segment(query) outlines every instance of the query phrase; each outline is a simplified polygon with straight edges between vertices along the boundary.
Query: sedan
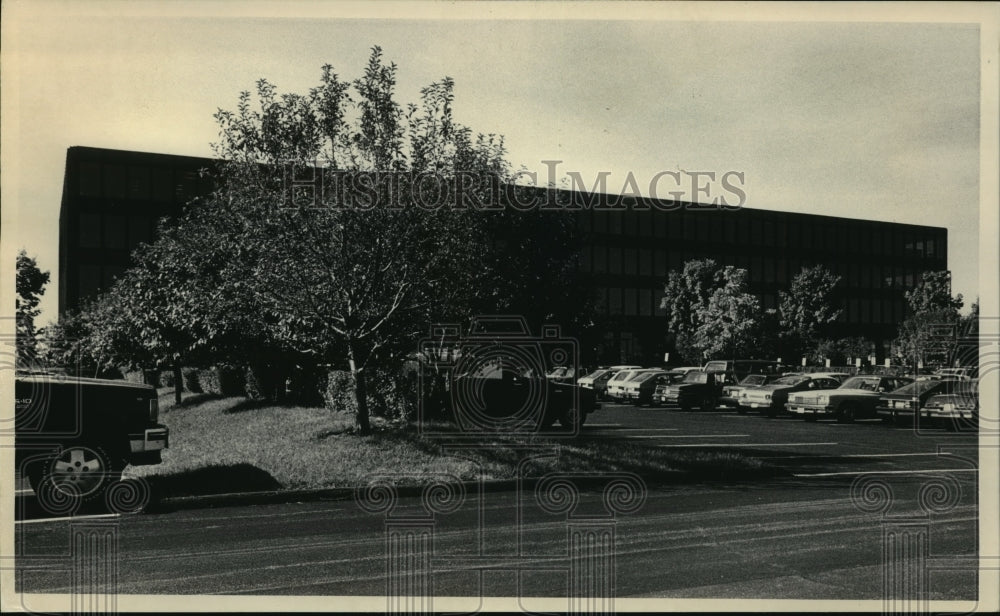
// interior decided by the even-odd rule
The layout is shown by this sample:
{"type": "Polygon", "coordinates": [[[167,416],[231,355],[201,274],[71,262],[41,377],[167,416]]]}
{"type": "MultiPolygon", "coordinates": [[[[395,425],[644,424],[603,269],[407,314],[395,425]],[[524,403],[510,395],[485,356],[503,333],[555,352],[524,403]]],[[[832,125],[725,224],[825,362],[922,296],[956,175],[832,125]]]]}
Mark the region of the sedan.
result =
{"type": "Polygon", "coordinates": [[[880,398],[879,404],[876,409],[878,415],[886,421],[899,423],[905,421],[912,423],[918,411],[931,396],[941,393],[946,393],[954,388],[960,382],[953,379],[935,380],[930,379],[926,380],[918,380],[880,398]]]}
{"type": "Polygon", "coordinates": [[[963,427],[975,428],[978,424],[979,418],[979,401],[978,380],[959,382],[948,388],[946,392],[931,396],[924,404],[920,411],[920,419],[942,423],[947,430],[953,431],[963,427]]]}
{"type": "Polygon", "coordinates": [[[781,377],[771,383],[761,386],[743,389],[739,397],[740,412],[745,413],[750,409],[754,409],[771,418],[775,417],[784,410],[790,394],[797,392],[834,389],[840,386],[840,382],[828,376],[797,375],[781,377]]]}
{"type": "Polygon", "coordinates": [[[801,416],[808,421],[814,421],[822,416],[833,416],[841,423],[849,423],[858,418],[875,416],[879,399],[882,395],[911,383],[912,379],[902,377],[867,375],[851,377],[836,389],[817,390],[795,393],[790,396],[785,408],[790,412],[801,416]]]}
{"type": "MultiPolygon", "coordinates": [[[[746,388],[756,387],[764,385],[776,379],[776,375],[753,374],[747,376],[737,384],[728,385],[723,388],[723,392],[719,399],[719,405],[723,407],[739,407],[739,399],[741,391],[746,388]]],[[[746,411],[739,410],[742,413],[746,411]]]]}

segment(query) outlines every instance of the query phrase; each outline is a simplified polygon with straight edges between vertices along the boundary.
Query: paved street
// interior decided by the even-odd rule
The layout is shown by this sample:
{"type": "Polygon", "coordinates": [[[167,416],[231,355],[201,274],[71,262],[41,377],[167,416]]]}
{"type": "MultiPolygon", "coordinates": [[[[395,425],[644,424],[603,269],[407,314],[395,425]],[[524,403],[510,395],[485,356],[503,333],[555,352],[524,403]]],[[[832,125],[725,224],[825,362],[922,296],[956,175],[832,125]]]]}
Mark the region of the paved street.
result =
{"type": "MultiPolygon", "coordinates": [[[[876,599],[883,597],[883,533],[906,521],[920,524],[930,541],[926,564],[929,599],[976,599],[977,489],[972,435],[935,431],[922,435],[875,421],[844,425],[831,422],[808,423],[792,418],[770,419],[728,411],[706,413],[607,405],[588,421],[587,434],[644,439],[663,447],[731,447],[787,468],[793,476],[762,483],[651,485],[645,505],[635,514],[618,515],[614,524],[617,597],[876,599]],[[892,493],[886,514],[851,501],[851,486],[860,473],[875,472],[892,493]],[[931,511],[919,491],[935,480],[946,482],[931,511]]],[[[178,511],[110,518],[119,535],[119,593],[359,595],[386,594],[386,518],[363,510],[351,500],[178,511]]],[[[434,549],[428,564],[435,594],[459,596],[558,596],[567,594],[574,561],[568,557],[568,527],[581,521],[543,510],[532,493],[469,494],[455,512],[437,515],[432,529],[434,549]]],[[[81,521],[31,519],[17,524],[20,554],[28,556],[20,582],[27,591],[68,592],[73,588],[58,554],[65,554],[70,528],[81,521]]],[[[601,493],[585,490],[576,514],[602,513],[601,493]]],[[[397,517],[420,513],[420,498],[406,497],[394,512],[397,517]]]]}

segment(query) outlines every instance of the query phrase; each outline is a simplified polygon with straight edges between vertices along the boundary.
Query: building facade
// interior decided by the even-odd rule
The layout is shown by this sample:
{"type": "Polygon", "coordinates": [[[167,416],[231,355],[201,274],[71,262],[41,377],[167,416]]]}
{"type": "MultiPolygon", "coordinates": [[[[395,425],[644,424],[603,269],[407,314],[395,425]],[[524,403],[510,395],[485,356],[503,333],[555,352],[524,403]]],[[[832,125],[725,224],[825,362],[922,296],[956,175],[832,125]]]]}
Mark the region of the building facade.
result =
{"type": "MultiPolygon", "coordinates": [[[[595,294],[602,330],[598,342],[591,341],[581,350],[587,363],[660,363],[669,344],[659,300],[668,271],[682,268],[687,260],[711,258],[724,265],[733,265],[749,271],[750,287],[765,309],[778,307],[778,294],[804,266],[822,265],[842,277],[835,295],[843,310],[837,329],[838,336],[863,336],[875,342],[879,357],[894,336],[896,326],[905,316],[904,291],[917,284],[923,271],[947,270],[947,230],[943,228],[746,208],[734,209],[627,198],[615,207],[606,207],[610,196],[596,206],[590,195],[572,194],[570,209],[585,240],[580,257],[581,274],[595,294]]],[[[204,172],[212,168],[212,159],[72,146],[67,153],[60,221],[59,314],[75,308],[107,286],[131,264],[130,251],[154,237],[158,219],[178,215],[186,203],[211,191],[212,182],[204,172]]],[[[549,199],[552,193],[542,190],[539,199],[549,199]]]]}

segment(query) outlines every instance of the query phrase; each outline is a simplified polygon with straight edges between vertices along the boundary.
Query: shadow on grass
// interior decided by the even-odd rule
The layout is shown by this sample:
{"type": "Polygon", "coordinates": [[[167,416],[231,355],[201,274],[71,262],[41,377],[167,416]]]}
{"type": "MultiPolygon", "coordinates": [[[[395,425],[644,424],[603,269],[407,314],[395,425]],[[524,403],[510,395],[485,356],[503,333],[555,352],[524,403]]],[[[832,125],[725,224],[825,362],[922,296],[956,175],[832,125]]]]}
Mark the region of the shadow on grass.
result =
{"type": "Polygon", "coordinates": [[[264,399],[256,399],[246,398],[237,403],[233,406],[224,410],[223,414],[235,414],[263,408],[272,407],[276,405],[276,403],[272,401],[264,399]]]}
{"type": "Polygon", "coordinates": [[[232,465],[216,465],[164,475],[151,476],[147,479],[153,492],[160,498],[169,497],[278,490],[283,486],[266,471],[249,464],[243,463],[232,465]]]}

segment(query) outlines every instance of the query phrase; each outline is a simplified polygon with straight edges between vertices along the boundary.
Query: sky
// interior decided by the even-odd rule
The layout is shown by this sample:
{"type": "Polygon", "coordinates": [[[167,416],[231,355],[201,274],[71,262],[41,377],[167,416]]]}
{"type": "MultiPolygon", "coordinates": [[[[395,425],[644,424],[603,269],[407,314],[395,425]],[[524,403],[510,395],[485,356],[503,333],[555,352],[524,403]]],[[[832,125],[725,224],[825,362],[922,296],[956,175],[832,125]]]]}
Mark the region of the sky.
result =
{"type": "MultiPolygon", "coordinates": [[[[450,75],[455,81],[454,117],[477,132],[503,134],[511,162],[546,177],[545,161],[557,160],[557,180],[572,170],[589,186],[606,171],[608,192],[628,191],[630,173],[643,194],[661,171],[741,172],[746,207],[947,227],[954,292],[964,294],[967,305],[979,295],[980,203],[980,25],[961,18],[962,8],[932,5],[921,22],[899,13],[871,23],[830,11],[718,13],[716,6],[667,4],[405,4],[296,3],[4,2],[2,66],[4,249],[24,248],[54,275],[42,305],[42,323],[56,316],[59,208],[66,148],[77,145],[208,157],[218,130],[212,115],[220,108],[234,109],[238,95],[264,76],[283,92],[303,92],[318,83],[322,65],[329,63],[342,78],[359,77],[373,45],[382,46],[385,59],[398,65],[398,101],[417,101],[421,87],[450,75]]],[[[710,181],[708,198],[733,198],[710,181]]],[[[866,15],[857,5],[850,15],[866,15]]]]}

